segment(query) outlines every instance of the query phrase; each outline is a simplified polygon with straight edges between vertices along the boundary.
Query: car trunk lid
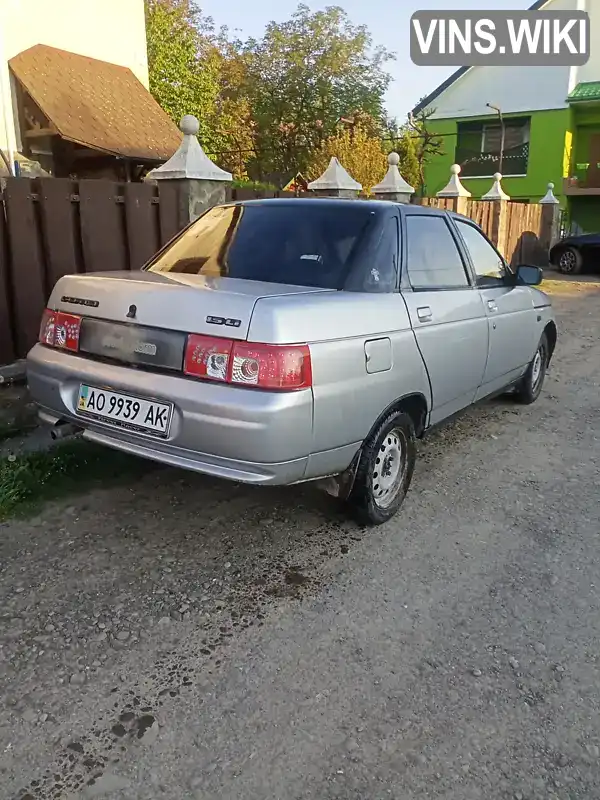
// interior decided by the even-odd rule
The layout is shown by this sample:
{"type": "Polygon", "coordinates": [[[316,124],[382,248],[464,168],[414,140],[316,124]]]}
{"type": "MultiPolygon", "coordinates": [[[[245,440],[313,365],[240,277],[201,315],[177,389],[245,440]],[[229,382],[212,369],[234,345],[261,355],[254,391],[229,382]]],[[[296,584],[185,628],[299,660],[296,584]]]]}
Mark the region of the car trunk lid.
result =
{"type": "Polygon", "coordinates": [[[237,279],[180,274],[164,274],[139,271],[65,276],[59,280],[49,300],[48,308],[82,316],[79,349],[82,354],[159,369],[181,370],[188,333],[193,333],[239,340],[246,340],[255,305],[260,298],[328,291],[316,288],[265,283],[237,279]]]}

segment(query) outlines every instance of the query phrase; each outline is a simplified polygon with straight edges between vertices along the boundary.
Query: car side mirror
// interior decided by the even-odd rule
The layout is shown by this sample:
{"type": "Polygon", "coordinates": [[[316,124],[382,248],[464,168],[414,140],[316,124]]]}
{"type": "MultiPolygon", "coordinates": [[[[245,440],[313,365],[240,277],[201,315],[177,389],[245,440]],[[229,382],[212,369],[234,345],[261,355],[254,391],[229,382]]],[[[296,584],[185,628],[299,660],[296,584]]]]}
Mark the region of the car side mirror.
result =
{"type": "Polygon", "coordinates": [[[543,277],[543,273],[542,269],[536,266],[524,265],[517,266],[516,277],[516,284],[521,285],[536,286],[542,283],[543,277]]]}

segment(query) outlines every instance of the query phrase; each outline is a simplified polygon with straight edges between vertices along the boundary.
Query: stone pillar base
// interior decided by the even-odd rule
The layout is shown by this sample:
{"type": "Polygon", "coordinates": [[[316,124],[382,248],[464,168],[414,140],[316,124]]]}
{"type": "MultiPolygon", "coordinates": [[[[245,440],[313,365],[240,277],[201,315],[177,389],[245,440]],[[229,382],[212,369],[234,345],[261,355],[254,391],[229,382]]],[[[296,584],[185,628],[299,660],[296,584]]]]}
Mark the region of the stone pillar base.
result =
{"type": "Polygon", "coordinates": [[[177,215],[179,227],[182,228],[194,221],[209,208],[226,202],[226,190],[228,184],[224,182],[198,179],[161,179],[160,184],[175,187],[177,199],[177,215]]]}
{"type": "Polygon", "coordinates": [[[377,192],[373,195],[376,200],[388,201],[398,203],[403,203],[407,204],[411,202],[412,194],[403,192],[393,192],[379,193],[377,192]]]}
{"type": "Polygon", "coordinates": [[[328,197],[346,199],[357,199],[357,192],[353,190],[339,189],[319,189],[317,190],[313,190],[314,195],[317,197],[328,197]]]}

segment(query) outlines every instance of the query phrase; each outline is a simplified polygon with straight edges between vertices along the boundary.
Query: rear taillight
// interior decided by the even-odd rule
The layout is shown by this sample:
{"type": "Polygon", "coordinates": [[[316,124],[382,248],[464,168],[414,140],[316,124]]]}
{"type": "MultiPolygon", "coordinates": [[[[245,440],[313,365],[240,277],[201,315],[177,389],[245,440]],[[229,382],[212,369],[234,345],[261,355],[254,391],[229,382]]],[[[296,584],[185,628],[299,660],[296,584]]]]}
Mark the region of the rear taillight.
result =
{"type": "Polygon", "coordinates": [[[46,345],[75,352],[79,350],[79,339],[81,324],[81,317],[63,312],[57,312],[46,309],[43,313],[39,336],[39,341],[46,345]]]}
{"type": "Polygon", "coordinates": [[[256,344],[193,334],[188,336],[183,372],[189,376],[229,383],[236,385],[275,390],[295,390],[311,387],[312,377],[310,351],[307,345],[282,345],[256,344]]]}
{"type": "Polygon", "coordinates": [[[233,349],[231,375],[231,382],[236,384],[249,385],[255,385],[269,389],[297,389],[309,387],[312,382],[310,352],[307,345],[277,346],[259,344],[235,343],[233,349]]]}
{"type": "Polygon", "coordinates": [[[184,373],[192,376],[221,381],[227,381],[229,372],[233,342],[229,340],[199,335],[188,335],[184,364],[184,373]]]}

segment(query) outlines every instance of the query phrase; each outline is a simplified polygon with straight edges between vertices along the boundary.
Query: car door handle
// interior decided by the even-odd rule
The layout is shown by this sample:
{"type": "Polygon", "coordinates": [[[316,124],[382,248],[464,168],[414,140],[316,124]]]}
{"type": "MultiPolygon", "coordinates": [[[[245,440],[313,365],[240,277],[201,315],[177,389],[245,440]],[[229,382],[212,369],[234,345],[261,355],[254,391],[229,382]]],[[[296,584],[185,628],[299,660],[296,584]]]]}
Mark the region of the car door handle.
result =
{"type": "Polygon", "coordinates": [[[424,322],[432,320],[432,312],[430,307],[421,307],[417,309],[417,314],[419,321],[424,322]]]}
{"type": "Polygon", "coordinates": [[[487,304],[489,310],[494,312],[498,310],[498,306],[494,300],[489,300],[487,304]]]}

